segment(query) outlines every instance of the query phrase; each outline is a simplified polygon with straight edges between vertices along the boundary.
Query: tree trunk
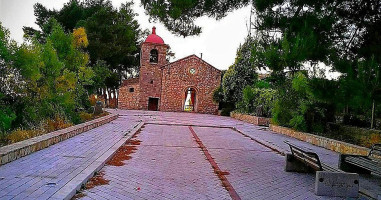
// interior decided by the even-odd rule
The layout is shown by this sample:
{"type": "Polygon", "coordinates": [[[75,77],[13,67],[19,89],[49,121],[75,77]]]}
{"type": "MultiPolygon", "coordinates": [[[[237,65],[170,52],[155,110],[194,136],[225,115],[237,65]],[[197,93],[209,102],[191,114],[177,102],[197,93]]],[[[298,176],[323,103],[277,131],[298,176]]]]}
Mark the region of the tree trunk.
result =
{"type": "Polygon", "coordinates": [[[374,123],[375,119],[374,120],[375,116],[375,100],[373,99],[372,105],[372,109],[371,124],[371,129],[375,128],[374,127],[374,123]]]}

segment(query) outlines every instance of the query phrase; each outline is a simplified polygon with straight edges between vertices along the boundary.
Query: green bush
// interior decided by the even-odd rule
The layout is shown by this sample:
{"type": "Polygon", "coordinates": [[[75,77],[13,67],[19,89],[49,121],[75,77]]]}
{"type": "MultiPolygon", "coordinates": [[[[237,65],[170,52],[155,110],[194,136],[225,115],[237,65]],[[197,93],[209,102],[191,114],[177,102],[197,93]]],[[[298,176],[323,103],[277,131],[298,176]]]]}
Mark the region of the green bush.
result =
{"type": "Polygon", "coordinates": [[[236,104],[238,112],[257,115],[258,116],[266,117],[270,117],[271,115],[271,111],[274,106],[274,102],[276,98],[276,90],[268,88],[260,88],[248,86],[247,86],[243,89],[242,94],[242,100],[236,104]],[[260,110],[258,109],[261,108],[260,110]]]}
{"type": "Polygon", "coordinates": [[[286,79],[282,87],[278,87],[278,97],[275,102],[274,106],[272,110],[273,116],[273,122],[278,125],[290,127],[300,131],[311,132],[324,132],[326,129],[326,123],[334,121],[334,106],[327,102],[318,101],[311,88],[311,80],[304,73],[300,72],[294,75],[291,79],[286,79]]]}
{"type": "Polygon", "coordinates": [[[0,133],[4,133],[10,129],[11,129],[12,125],[12,123],[16,118],[16,117],[15,113],[10,110],[10,108],[4,108],[0,106],[0,133]]]}

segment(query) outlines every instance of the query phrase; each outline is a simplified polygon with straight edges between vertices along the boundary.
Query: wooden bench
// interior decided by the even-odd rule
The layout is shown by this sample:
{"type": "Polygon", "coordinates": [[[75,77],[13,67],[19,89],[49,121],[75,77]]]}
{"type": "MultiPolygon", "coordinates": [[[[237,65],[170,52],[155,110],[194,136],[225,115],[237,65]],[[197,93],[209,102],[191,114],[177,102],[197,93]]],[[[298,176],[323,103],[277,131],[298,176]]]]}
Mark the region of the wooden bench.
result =
{"type": "Polygon", "coordinates": [[[360,173],[371,174],[371,173],[378,176],[381,176],[381,144],[377,144],[373,145],[368,155],[369,156],[351,155],[345,154],[341,154],[339,160],[339,168],[344,171],[360,173]]]}
{"type": "Polygon", "coordinates": [[[339,169],[332,167],[321,162],[318,155],[314,152],[308,149],[291,143],[287,141],[284,142],[289,145],[292,154],[286,154],[286,164],[285,171],[290,172],[316,172],[315,185],[315,194],[319,196],[329,196],[352,197],[358,197],[359,185],[359,175],[355,173],[348,173],[339,169]]]}
{"type": "MultiPolygon", "coordinates": [[[[297,146],[287,141],[284,142],[289,145],[291,152],[291,156],[287,157],[290,162],[292,159],[296,159],[303,165],[307,167],[303,169],[303,167],[304,166],[300,166],[302,169],[296,171],[301,172],[321,171],[340,172],[345,172],[341,170],[333,167],[332,167],[321,162],[318,155],[314,152],[312,152],[308,149],[300,146],[297,146]]],[[[287,170],[286,168],[286,171],[295,171],[291,169],[287,170]]]]}

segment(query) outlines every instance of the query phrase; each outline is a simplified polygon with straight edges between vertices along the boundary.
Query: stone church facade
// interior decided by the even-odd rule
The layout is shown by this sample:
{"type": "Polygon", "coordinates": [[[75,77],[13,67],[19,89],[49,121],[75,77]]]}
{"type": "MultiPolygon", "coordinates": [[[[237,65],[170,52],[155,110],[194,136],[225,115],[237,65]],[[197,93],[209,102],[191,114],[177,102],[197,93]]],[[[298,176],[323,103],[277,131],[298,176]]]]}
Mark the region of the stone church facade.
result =
{"type": "Polygon", "coordinates": [[[153,27],[152,34],[148,36],[146,40],[141,44],[140,71],[139,78],[128,79],[124,81],[119,90],[118,105],[119,109],[146,110],[155,110],[180,112],[184,111],[213,114],[218,114],[218,104],[214,103],[212,99],[213,91],[220,85],[221,77],[221,71],[214,67],[195,55],[191,55],[171,63],[167,62],[166,55],[169,46],[164,43],[163,39],[156,34],[155,27],[153,27]]]}

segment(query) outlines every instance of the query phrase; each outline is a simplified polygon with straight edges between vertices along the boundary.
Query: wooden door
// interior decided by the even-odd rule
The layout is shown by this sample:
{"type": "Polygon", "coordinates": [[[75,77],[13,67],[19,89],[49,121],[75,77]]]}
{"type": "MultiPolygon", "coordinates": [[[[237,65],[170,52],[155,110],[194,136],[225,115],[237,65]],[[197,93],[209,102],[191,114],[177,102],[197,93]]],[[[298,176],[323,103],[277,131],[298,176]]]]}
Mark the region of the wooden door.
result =
{"type": "Polygon", "coordinates": [[[148,106],[148,110],[155,111],[159,110],[158,109],[158,100],[160,99],[156,98],[149,98],[148,106]]]}

